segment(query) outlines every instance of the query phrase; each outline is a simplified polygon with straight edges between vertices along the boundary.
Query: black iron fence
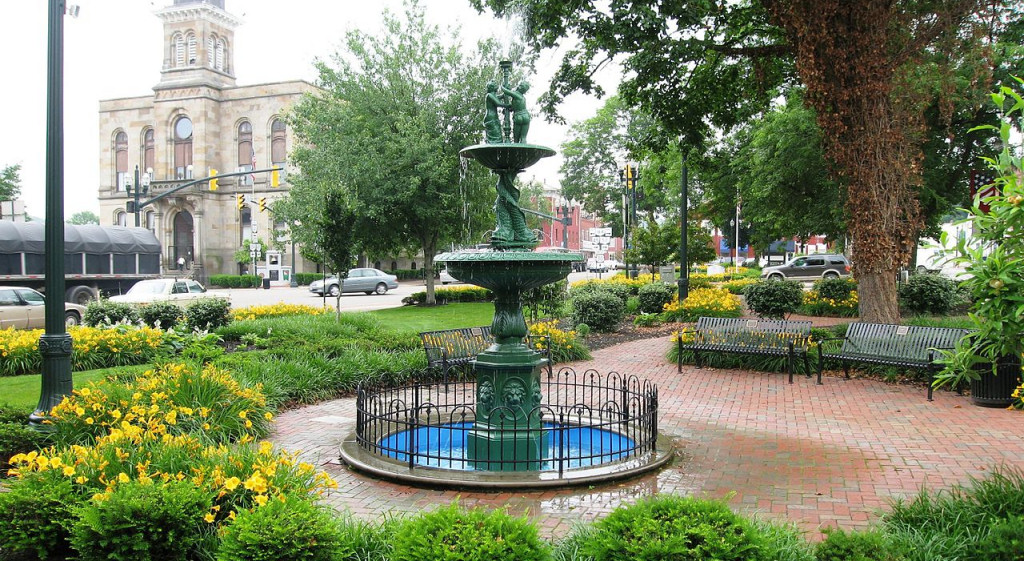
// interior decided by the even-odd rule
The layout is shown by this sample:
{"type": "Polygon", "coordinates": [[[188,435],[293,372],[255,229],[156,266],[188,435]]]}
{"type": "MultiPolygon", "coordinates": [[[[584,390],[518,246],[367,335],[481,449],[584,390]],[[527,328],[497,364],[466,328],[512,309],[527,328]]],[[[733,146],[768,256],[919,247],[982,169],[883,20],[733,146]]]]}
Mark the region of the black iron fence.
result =
{"type": "Polygon", "coordinates": [[[537,470],[556,473],[561,476],[570,470],[626,461],[655,451],[657,436],[658,393],[655,385],[632,375],[621,375],[614,372],[603,375],[591,369],[579,374],[570,368],[563,368],[551,375],[542,375],[542,404],[525,414],[497,409],[491,411],[490,418],[504,421],[475,427],[476,383],[462,370],[449,371],[442,379],[394,388],[358,390],[356,436],[358,445],[365,450],[411,468],[438,468],[454,470],[528,471],[537,470]],[[501,441],[505,446],[494,446],[484,459],[470,450],[470,442],[501,441]]]}

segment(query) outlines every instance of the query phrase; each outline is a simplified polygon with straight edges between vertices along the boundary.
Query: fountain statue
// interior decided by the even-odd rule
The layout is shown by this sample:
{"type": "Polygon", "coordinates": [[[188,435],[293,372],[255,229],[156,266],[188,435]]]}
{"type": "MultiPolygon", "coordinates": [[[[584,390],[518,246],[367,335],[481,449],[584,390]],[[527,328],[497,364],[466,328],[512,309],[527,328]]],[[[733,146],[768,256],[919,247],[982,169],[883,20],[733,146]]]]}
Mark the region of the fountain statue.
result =
{"type": "Polygon", "coordinates": [[[496,343],[479,355],[476,362],[477,396],[476,425],[469,435],[468,452],[473,462],[487,464],[491,458],[517,458],[514,469],[537,469],[543,442],[539,416],[528,414],[537,409],[541,401],[539,374],[545,358],[524,343],[527,332],[521,301],[524,292],[565,278],[571,270],[572,262],[582,260],[582,255],[570,253],[535,253],[537,239],[527,226],[525,215],[519,204],[520,191],[516,184],[517,175],[543,158],[555,155],[553,149],[526,143],[531,118],[523,95],[529,87],[524,81],[514,88],[510,84],[511,62],[501,61],[502,84],[489,83],[485,99],[485,142],[461,150],[461,156],[477,160],[497,176],[495,205],[496,224],[490,239],[490,250],[446,253],[436,259],[446,263],[451,274],[461,281],[490,289],[495,293],[495,312],[491,330],[496,343]],[[517,431],[502,430],[508,423],[538,429],[524,431],[530,440],[524,443],[517,431]]]}

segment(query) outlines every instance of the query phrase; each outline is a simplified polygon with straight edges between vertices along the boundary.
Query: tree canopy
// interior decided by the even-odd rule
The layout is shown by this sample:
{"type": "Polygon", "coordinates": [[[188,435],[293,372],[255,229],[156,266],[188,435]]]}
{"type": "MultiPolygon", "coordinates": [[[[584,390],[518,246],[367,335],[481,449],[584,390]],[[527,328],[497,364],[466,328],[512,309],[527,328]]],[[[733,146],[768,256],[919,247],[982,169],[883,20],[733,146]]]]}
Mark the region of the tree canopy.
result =
{"type": "Polygon", "coordinates": [[[94,213],[90,211],[79,211],[81,212],[74,213],[66,222],[74,225],[99,224],[99,217],[94,213]]]}
{"type": "MultiPolygon", "coordinates": [[[[833,177],[847,189],[845,211],[853,247],[855,272],[861,284],[861,317],[867,321],[898,322],[899,314],[895,283],[896,271],[907,262],[923,223],[917,197],[922,178],[923,113],[934,97],[925,95],[916,74],[929,63],[945,71],[962,52],[983,53],[1005,22],[1019,17],[1019,9],[1008,1],[952,0],[752,0],[728,2],[628,0],[609,4],[565,2],[558,0],[470,0],[478,8],[488,7],[501,14],[515,10],[523,15],[534,49],[560,46],[566,37],[579,38],[579,46],[569,48],[546,96],[545,107],[551,114],[563,96],[572,91],[596,91],[594,72],[615,58],[628,71],[619,91],[628,104],[642,108],[657,120],[665,140],[678,137],[687,145],[703,150],[715,131],[727,131],[764,111],[779,94],[799,83],[804,87],[806,104],[814,109],[833,177]]],[[[986,72],[964,85],[976,87],[991,76],[992,64],[977,65],[986,72]]],[[[933,82],[946,85],[948,95],[959,84],[939,79],[933,82]]],[[[940,103],[956,96],[942,95],[940,103]]]]}
{"type": "MultiPolygon", "coordinates": [[[[355,213],[353,246],[369,254],[396,255],[403,250],[422,251],[429,271],[436,253],[451,243],[475,243],[494,223],[488,205],[494,199],[493,183],[484,167],[461,162],[459,150],[482,140],[484,99],[487,81],[497,78],[498,51],[495,42],[480,43],[471,55],[464,54],[458,45],[446,45],[447,38],[458,37],[458,32],[426,25],[422,8],[410,2],[402,20],[386,12],[384,34],[374,38],[356,30],[346,34],[343,49],[328,62],[318,61],[320,93],[309,95],[293,108],[290,119],[300,143],[292,158],[302,172],[293,181],[291,200],[274,207],[286,221],[312,225],[320,223],[324,193],[335,189],[346,193],[355,213]]],[[[318,240],[317,234],[308,232],[296,237],[304,242],[318,240]]],[[[428,303],[433,298],[433,277],[427,276],[428,303]]]]}
{"type": "Polygon", "coordinates": [[[21,168],[20,164],[5,166],[0,174],[0,201],[9,201],[17,199],[20,196],[21,186],[20,172],[21,168]]]}

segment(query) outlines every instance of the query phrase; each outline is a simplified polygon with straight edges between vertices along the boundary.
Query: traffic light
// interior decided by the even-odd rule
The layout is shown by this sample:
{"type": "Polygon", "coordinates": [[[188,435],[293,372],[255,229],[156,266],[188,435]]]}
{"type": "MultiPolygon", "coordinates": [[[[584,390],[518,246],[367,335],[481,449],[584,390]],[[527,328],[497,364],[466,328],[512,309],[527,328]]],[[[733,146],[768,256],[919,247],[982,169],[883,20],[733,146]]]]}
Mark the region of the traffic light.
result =
{"type": "Polygon", "coordinates": [[[209,173],[210,177],[209,184],[210,191],[216,191],[218,188],[218,179],[215,177],[218,173],[216,169],[211,168],[209,173]]]}
{"type": "Polygon", "coordinates": [[[129,213],[134,213],[135,211],[135,202],[133,201],[126,201],[126,212],[129,213]]]}
{"type": "Polygon", "coordinates": [[[237,202],[236,203],[237,208],[241,211],[244,208],[245,204],[245,195],[243,194],[237,194],[236,197],[237,202]]]}
{"type": "Polygon", "coordinates": [[[265,197],[260,197],[258,201],[259,203],[259,208],[260,212],[266,212],[267,210],[267,198],[265,197]]]}
{"type": "Polygon", "coordinates": [[[270,185],[275,188],[280,186],[280,171],[278,168],[274,168],[271,173],[271,180],[270,185]]]}

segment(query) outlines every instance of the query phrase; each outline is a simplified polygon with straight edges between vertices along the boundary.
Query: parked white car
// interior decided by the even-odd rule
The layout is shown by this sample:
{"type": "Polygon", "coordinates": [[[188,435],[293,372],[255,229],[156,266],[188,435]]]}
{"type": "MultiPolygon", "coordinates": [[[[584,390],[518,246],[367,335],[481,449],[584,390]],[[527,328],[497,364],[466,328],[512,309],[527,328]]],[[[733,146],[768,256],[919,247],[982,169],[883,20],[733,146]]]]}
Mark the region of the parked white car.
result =
{"type": "Polygon", "coordinates": [[[168,301],[178,304],[185,305],[192,301],[203,298],[218,298],[230,300],[230,294],[226,292],[209,291],[196,281],[187,279],[152,279],[138,282],[124,295],[110,297],[109,300],[113,302],[138,303],[148,303],[168,301]]]}

